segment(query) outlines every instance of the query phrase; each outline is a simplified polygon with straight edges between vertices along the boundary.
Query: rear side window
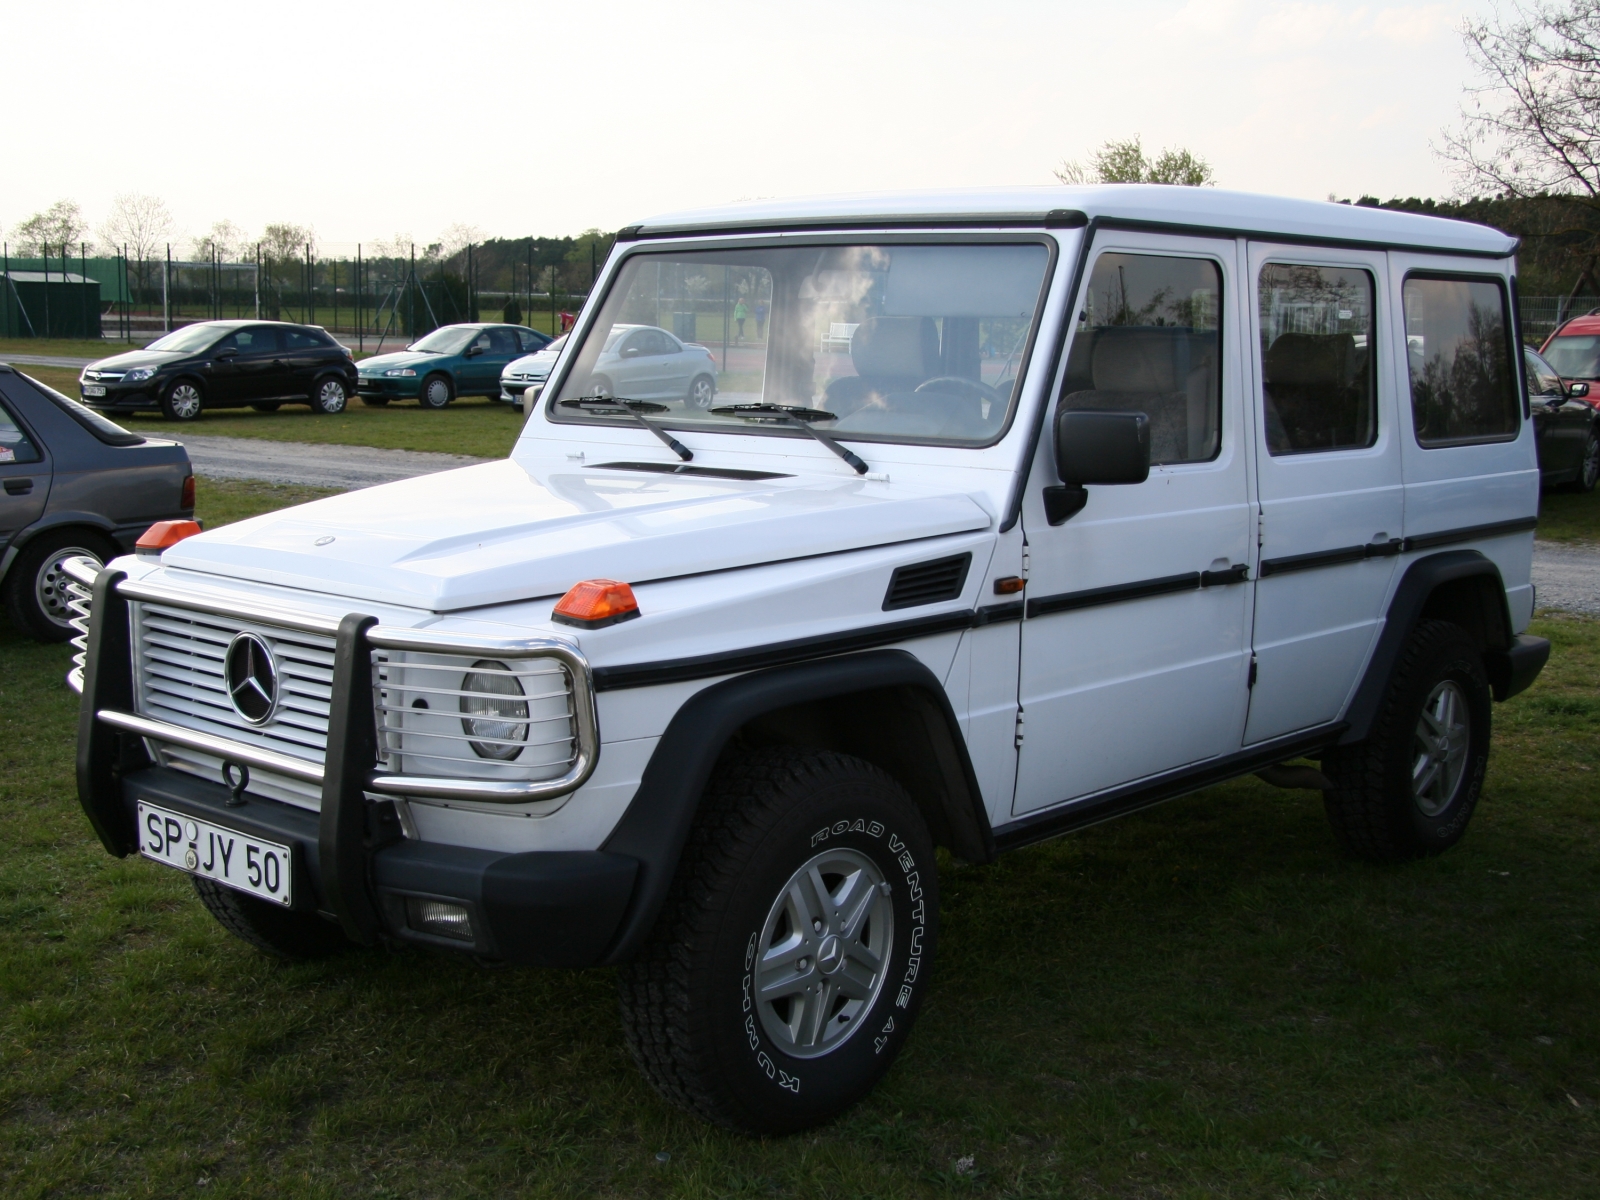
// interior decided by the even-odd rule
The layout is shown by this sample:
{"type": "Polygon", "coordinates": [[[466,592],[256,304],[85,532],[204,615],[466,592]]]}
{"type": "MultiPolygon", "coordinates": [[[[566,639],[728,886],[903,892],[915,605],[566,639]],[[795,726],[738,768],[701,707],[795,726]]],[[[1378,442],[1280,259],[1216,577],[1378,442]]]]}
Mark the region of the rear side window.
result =
{"type": "Polygon", "coordinates": [[[1403,290],[1408,365],[1416,436],[1420,446],[1435,447],[1507,440],[1516,437],[1520,421],[1520,400],[1514,371],[1506,295],[1499,282],[1479,279],[1421,276],[1406,279],[1403,290]]]}
{"type": "Polygon", "coordinates": [[[321,336],[311,331],[292,328],[283,330],[288,350],[326,349],[329,343],[321,336]]]}
{"type": "Polygon", "coordinates": [[[26,434],[11,415],[4,407],[0,407],[0,465],[19,463],[31,463],[40,461],[41,455],[26,434]]]}
{"type": "Polygon", "coordinates": [[[1263,266],[1258,287],[1262,368],[1264,424],[1269,454],[1279,455],[1370,447],[1376,440],[1376,400],[1374,283],[1371,275],[1363,269],[1274,264],[1263,266]]]}
{"type": "Polygon", "coordinates": [[[1061,406],[1070,410],[1142,411],[1149,417],[1152,464],[1171,464],[1214,459],[1220,447],[1221,380],[1219,358],[1220,271],[1212,260],[1106,252],[1096,261],[1069,361],[1061,406]]]}
{"type": "Polygon", "coordinates": [[[530,330],[519,329],[515,331],[522,351],[526,353],[535,352],[546,346],[546,339],[530,330]]]}

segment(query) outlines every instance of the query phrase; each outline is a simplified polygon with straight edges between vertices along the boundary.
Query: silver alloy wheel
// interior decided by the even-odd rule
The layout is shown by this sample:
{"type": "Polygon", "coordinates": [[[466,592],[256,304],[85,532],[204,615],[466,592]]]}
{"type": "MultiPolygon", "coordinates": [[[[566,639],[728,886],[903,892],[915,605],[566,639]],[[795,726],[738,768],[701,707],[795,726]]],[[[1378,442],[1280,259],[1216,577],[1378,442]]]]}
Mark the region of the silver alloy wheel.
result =
{"type": "Polygon", "coordinates": [[[97,571],[103,564],[99,554],[83,547],[70,546],[59,549],[47,557],[40,567],[35,579],[35,598],[38,609],[53,625],[67,630],[73,617],[63,564],[70,559],[80,557],[94,561],[97,571]]]}
{"type": "Polygon", "coordinates": [[[180,382],[172,388],[168,395],[168,403],[173,415],[180,419],[191,419],[199,414],[202,403],[200,392],[194,385],[186,382],[180,382]]]}
{"type": "Polygon", "coordinates": [[[424,400],[428,407],[443,408],[450,402],[450,390],[448,382],[441,376],[435,376],[424,383],[424,400]]]}
{"type": "Polygon", "coordinates": [[[1435,686],[1428,698],[1415,731],[1412,788],[1414,800],[1421,812],[1428,817],[1438,816],[1454,799],[1466,769],[1471,737],[1470,714],[1467,698],[1462,688],[1453,680],[1446,679],[1435,686]]]}
{"type": "Polygon", "coordinates": [[[713,382],[708,376],[699,376],[692,382],[688,395],[688,407],[695,410],[703,411],[709,409],[713,402],[715,394],[715,387],[713,382]]]}
{"type": "Polygon", "coordinates": [[[319,388],[316,405],[321,412],[332,415],[342,412],[346,405],[347,395],[343,383],[332,379],[323,381],[319,388]]]}
{"type": "Polygon", "coordinates": [[[1593,490],[1600,478],[1600,433],[1592,433],[1586,443],[1584,457],[1581,469],[1581,487],[1586,491],[1593,490]]]}
{"type": "Polygon", "coordinates": [[[753,982],[756,1003],[764,1030],[783,1052],[797,1058],[817,1058],[838,1048],[856,1031],[884,985],[894,937],[893,906],[883,874],[867,855],[845,848],[836,848],[814,856],[794,873],[773,902],[759,939],[753,982]]]}

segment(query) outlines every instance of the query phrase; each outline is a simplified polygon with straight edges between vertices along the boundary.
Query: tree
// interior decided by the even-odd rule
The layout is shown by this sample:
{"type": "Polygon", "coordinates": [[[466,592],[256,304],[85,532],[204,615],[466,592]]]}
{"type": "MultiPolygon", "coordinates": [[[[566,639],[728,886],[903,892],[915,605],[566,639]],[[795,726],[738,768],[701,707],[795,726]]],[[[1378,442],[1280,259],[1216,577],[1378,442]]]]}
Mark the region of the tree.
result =
{"type": "Polygon", "coordinates": [[[15,227],[13,233],[25,255],[42,256],[47,252],[61,255],[63,246],[69,246],[74,250],[78,249],[88,228],[78,203],[63,198],[44,211],[33,214],[15,227]]]}
{"type": "Polygon", "coordinates": [[[309,246],[314,254],[316,236],[312,228],[291,223],[269,223],[264,227],[260,242],[262,257],[272,260],[298,259],[305,255],[309,246]]]}
{"type": "Polygon", "coordinates": [[[1087,165],[1075,160],[1065,160],[1053,173],[1064,184],[1119,183],[1166,184],[1189,186],[1209,186],[1215,183],[1214,171],[1210,164],[1187,149],[1166,149],[1153,162],[1143,151],[1141,137],[1137,136],[1124,141],[1108,140],[1094,153],[1087,165]]]}
{"type": "Polygon", "coordinates": [[[216,221],[208,232],[192,240],[191,247],[192,256],[199,260],[209,260],[214,253],[219,261],[225,262],[234,260],[244,252],[248,241],[243,231],[228,219],[216,221]]]}
{"type": "Polygon", "coordinates": [[[174,233],[174,221],[163,200],[157,197],[136,193],[123,193],[115,197],[111,211],[101,226],[100,237],[119,252],[125,248],[129,258],[139,262],[154,256],[156,252],[174,233]]]}

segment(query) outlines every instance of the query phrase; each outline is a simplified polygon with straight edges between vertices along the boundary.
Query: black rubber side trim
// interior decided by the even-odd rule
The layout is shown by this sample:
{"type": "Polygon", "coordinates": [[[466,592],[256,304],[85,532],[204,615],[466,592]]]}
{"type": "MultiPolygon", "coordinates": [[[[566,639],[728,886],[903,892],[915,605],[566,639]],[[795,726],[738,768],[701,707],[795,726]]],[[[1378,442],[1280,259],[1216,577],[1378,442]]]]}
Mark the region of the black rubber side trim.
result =
{"type": "Polygon", "coordinates": [[[354,613],[342,618],[337,636],[319,825],[319,851],[325,900],[350,938],[363,945],[377,944],[382,924],[367,884],[368,859],[365,786],[377,762],[377,740],[372,685],[371,649],[367,634],[378,618],[354,613]]]}
{"type": "Polygon", "coordinates": [[[1163,774],[1155,778],[1119,788],[1086,800],[1013,821],[994,829],[996,846],[1002,853],[1119,817],[1260,769],[1335,744],[1344,728],[1343,722],[1335,722],[1252,746],[1228,756],[1163,774]]]}
{"type": "Polygon", "coordinates": [[[1537,516],[1468,527],[1415,536],[1409,536],[1404,539],[1404,549],[1408,551],[1434,548],[1457,543],[1534,530],[1537,526],[1537,516]]]}
{"type": "Polygon", "coordinates": [[[150,765],[142,739],[122,734],[97,720],[95,714],[103,709],[134,710],[131,621],[128,602],[116,589],[127,573],[107,567],[99,573],[93,587],[76,750],[76,774],[79,802],[107,853],[124,858],[137,847],[137,832],[122,800],[121,775],[127,771],[150,765]]]}
{"type": "Polygon", "coordinates": [[[972,617],[971,625],[975,628],[991,624],[1014,620],[1023,620],[1025,613],[1025,601],[1016,601],[978,607],[972,617]]]}
{"type": "Polygon", "coordinates": [[[1189,572],[1181,574],[1156,578],[1127,584],[1113,585],[1027,600],[1027,616],[1031,618],[1059,612],[1068,611],[1185,591],[1198,590],[1201,585],[1201,572],[1189,572]]]}
{"type": "Polygon", "coordinates": [[[1352,546],[1260,560],[1259,575],[1263,578],[1296,571],[1362,561],[1368,557],[1366,545],[1352,546]]]}
{"type": "Polygon", "coordinates": [[[600,849],[640,861],[637,883],[619,935],[602,962],[609,965],[628,960],[649,934],[671,882],[706,785],[730,737],[753,718],[780,708],[812,701],[901,687],[924,693],[933,716],[942,722],[942,746],[935,745],[936,756],[949,760],[935,763],[947,789],[945,803],[952,851],[971,862],[987,862],[994,856],[994,843],[982,797],[959,724],[940,681],[922,662],[903,650],[882,650],[762,671],[717,683],[695,694],[678,709],[658,743],[626,813],[600,849]]]}
{"type": "Polygon", "coordinates": [[[1440,585],[1464,578],[1487,577],[1499,598],[1500,618],[1508,638],[1512,627],[1502,578],[1496,565],[1477,550],[1457,550],[1431,555],[1415,560],[1407,567],[1390,602],[1379,638],[1346,714],[1347,728],[1340,739],[1341,744],[1352,744],[1366,739],[1395,665],[1432,592],[1440,585]]]}
{"type": "Polygon", "coordinates": [[[969,609],[842,632],[726,652],[632,665],[593,668],[594,690],[603,691],[664,684],[757,670],[894,644],[912,638],[965,629],[973,625],[973,614],[969,609]]]}

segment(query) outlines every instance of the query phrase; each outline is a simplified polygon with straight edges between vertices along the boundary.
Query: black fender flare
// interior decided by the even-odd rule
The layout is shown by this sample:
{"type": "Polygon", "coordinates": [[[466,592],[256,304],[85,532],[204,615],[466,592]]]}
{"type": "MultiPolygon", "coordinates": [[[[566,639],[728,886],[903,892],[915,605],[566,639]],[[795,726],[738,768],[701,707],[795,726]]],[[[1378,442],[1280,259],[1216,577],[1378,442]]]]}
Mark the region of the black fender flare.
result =
{"type": "Polygon", "coordinates": [[[629,960],[653,928],[674,876],[704,789],[727,743],[740,728],[760,715],[797,704],[898,687],[921,693],[929,701],[924,720],[944,727],[928,731],[937,753],[946,748],[952,760],[937,763],[946,786],[945,813],[951,850],[970,861],[985,862],[996,856],[993,836],[962,731],[941,682],[920,660],[905,650],[885,649],[823,659],[744,674],[700,690],[678,709],[656,746],[629,807],[600,849],[639,860],[640,866],[627,912],[602,963],[610,965],[629,960]]]}
{"type": "Polygon", "coordinates": [[[1486,666],[1494,677],[1496,664],[1491,660],[1509,649],[1513,640],[1512,627],[1503,579],[1495,563],[1477,550],[1465,549],[1429,555],[1409,563],[1390,601],[1382,630],[1364,673],[1347,710],[1345,730],[1338,741],[1344,746],[1365,740],[1381,704],[1396,662],[1432,595],[1440,586],[1464,579],[1481,578],[1489,582],[1498,601],[1493,617],[1499,628],[1485,640],[1486,666]]]}

